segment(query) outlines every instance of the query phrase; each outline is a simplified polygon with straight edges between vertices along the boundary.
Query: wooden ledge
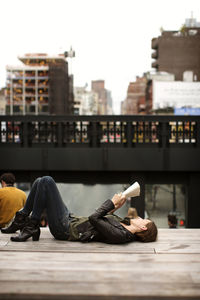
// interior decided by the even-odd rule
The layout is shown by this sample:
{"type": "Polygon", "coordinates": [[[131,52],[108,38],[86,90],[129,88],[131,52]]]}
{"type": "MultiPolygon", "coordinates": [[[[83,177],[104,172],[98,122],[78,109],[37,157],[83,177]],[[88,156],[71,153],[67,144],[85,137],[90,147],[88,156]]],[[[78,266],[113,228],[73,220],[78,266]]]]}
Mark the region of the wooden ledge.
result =
{"type": "Polygon", "coordinates": [[[100,243],[92,243],[84,244],[77,242],[58,241],[54,239],[47,228],[43,228],[39,242],[33,242],[31,239],[23,243],[15,243],[10,241],[10,235],[0,234],[0,249],[1,253],[0,268],[0,299],[27,299],[31,300],[36,299],[68,299],[73,300],[84,299],[104,299],[109,300],[118,299],[122,300],[131,299],[200,299],[200,229],[159,229],[158,240],[153,243],[143,243],[135,242],[124,245],[111,245],[100,243]]]}

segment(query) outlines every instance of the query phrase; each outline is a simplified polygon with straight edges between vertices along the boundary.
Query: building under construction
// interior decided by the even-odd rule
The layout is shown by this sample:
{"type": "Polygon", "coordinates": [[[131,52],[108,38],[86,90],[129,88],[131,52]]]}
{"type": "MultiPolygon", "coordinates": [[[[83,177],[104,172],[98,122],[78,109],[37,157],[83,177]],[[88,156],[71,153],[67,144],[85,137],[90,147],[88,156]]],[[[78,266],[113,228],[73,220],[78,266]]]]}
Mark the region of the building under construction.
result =
{"type": "Polygon", "coordinates": [[[24,64],[17,66],[7,66],[6,99],[6,114],[20,114],[24,115],[29,114],[33,114],[37,115],[42,114],[55,114],[53,115],[73,114],[73,108],[74,104],[73,97],[73,77],[68,74],[68,62],[67,62],[64,54],[55,55],[51,56],[44,53],[37,54],[26,54],[18,59],[24,64]]]}

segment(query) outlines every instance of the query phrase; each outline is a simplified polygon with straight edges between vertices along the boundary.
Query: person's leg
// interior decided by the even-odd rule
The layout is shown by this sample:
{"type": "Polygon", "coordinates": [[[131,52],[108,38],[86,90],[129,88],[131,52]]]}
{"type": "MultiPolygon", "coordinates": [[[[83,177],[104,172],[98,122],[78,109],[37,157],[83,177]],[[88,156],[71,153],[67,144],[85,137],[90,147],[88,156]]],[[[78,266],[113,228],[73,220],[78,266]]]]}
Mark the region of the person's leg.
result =
{"type": "Polygon", "coordinates": [[[31,218],[35,219],[39,221],[41,217],[42,212],[46,209],[47,216],[49,228],[53,236],[58,239],[67,239],[69,235],[69,221],[70,213],[63,201],[57,187],[55,182],[52,177],[48,176],[44,176],[38,181],[37,186],[35,193],[31,218]]]}
{"type": "Polygon", "coordinates": [[[41,177],[40,177],[36,179],[32,185],[31,189],[25,204],[23,209],[20,211],[26,215],[28,215],[32,212],[35,199],[37,191],[38,191],[38,185],[41,179],[41,177]]]}
{"type": "Polygon", "coordinates": [[[2,233],[14,233],[18,230],[22,230],[27,224],[29,220],[29,217],[28,217],[31,212],[32,211],[36,193],[38,186],[38,184],[41,178],[37,178],[39,179],[36,179],[32,186],[31,190],[25,204],[24,208],[17,212],[13,221],[8,227],[1,230],[2,233]]]}
{"type": "Polygon", "coordinates": [[[31,237],[35,240],[39,240],[40,232],[39,224],[42,212],[46,209],[49,228],[53,236],[58,239],[67,240],[69,236],[69,225],[70,213],[69,211],[63,202],[55,182],[50,176],[45,176],[39,179],[38,179],[31,190],[27,205],[25,207],[23,213],[26,214],[30,213],[31,208],[32,210],[31,217],[29,223],[24,227],[22,231],[18,237],[11,237],[11,240],[18,242],[24,241],[31,237]]]}

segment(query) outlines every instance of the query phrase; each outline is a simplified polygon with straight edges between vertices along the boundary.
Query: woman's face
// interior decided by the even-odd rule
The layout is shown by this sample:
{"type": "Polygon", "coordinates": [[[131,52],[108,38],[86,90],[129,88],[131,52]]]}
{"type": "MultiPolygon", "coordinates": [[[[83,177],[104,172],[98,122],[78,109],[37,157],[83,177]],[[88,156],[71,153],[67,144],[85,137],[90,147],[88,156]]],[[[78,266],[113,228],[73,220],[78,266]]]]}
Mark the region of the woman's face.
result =
{"type": "Polygon", "coordinates": [[[147,229],[146,225],[151,222],[151,220],[145,219],[143,219],[139,217],[135,218],[130,220],[130,224],[134,226],[136,228],[136,232],[140,232],[144,230],[148,230],[147,229]]]}

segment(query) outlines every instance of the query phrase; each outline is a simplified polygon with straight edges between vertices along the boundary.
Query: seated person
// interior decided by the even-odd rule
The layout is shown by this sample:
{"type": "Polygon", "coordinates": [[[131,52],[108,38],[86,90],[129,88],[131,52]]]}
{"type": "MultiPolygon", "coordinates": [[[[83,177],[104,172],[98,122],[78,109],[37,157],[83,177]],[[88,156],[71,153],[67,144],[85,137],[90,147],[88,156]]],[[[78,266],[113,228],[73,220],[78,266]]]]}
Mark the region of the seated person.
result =
{"type": "Polygon", "coordinates": [[[132,218],[137,218],[138,216],[137,209],[133,207],[129,207],[128,212],[128,213],[127,217],[132,218]]]}
{"type": "Polygon", "coordinates": [[[176,215],[172,214],[169,214],[168,217],[168,224],[169,228],[177,228],[177,219],[176,215]]]}
{"type": "Polygon", "coordinates": [[[15,176],[11,173],[5,173],[1,175],[0,180],[2,187],[1,189],[0,187],[0,228],[2,228],[9,224],[11,222],[17,211],[24,207],[26,199],[26,194],[21,190],[15,187],[14,186],[15,180],[15,176]]]}
{"type": "Polygon", "coordinates": [[[25,205],[21,211],[17,212],[14,220],[9,229],[10,232],[14,232],[20,228],[23,228],[19,235],[11,237],[11,240],[15,242],[22,242],[31,237],[33,241],[38,241],[40,236],[40,228],[39,226],[42,213],[46,209],[48,224],[51,234],[57,239],[62,240],[88,242],[93,241],[97,241],[114,244],[120,244],[130,242],[137,240],[144,242],[151,242],[156,240],[157,234],[157,227],[151,220],[139,218],[133,219],[127,218],[124,220],[113,213],[125,203],[126,199],[122,194],[115,194],[112,200],[106,200],[93,214],[88,217],[78,217],[70,213],[70,212],[63,202],[55,182],[50,176],[46,176],[36,179],[33,185],[25,205]],[[31,212],[31,215],[27,225],[27,219],[31,212]]]}

